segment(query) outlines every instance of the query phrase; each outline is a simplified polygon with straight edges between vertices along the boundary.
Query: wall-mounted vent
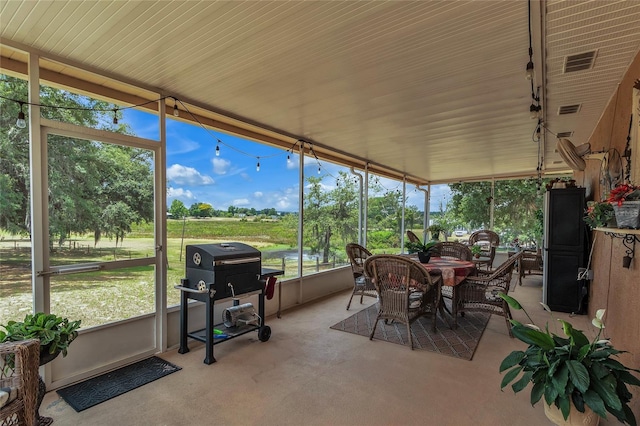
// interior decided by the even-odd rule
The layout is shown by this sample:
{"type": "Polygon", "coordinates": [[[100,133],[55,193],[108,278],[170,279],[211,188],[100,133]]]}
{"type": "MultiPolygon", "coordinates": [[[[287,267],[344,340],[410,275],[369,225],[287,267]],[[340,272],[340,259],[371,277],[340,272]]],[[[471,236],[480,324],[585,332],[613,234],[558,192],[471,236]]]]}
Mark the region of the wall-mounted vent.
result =
{"type": "Polygon", "coordinates": [[[557,138],[559,139],[564,138],[568,138],[572,136],[573,135],[573,131],[568,131],[564,132],[561,132],[557,134],[557,138]]]}
{"type": "Polygon", "coordinates": [[[597,51],[592,51],[568,56],[565,59],[564,69],[564,73],[574,72],[584,70],[590,69],[593,67],[597,51]]]}
{"type": "Polygon", "coordinates": [[[581,108],[581,104],[573,104],[575,105],[570,105],[560,106],[558,110],[558,115],[575,114],[575,113],[579,112],[580,108],[581,108]]]}

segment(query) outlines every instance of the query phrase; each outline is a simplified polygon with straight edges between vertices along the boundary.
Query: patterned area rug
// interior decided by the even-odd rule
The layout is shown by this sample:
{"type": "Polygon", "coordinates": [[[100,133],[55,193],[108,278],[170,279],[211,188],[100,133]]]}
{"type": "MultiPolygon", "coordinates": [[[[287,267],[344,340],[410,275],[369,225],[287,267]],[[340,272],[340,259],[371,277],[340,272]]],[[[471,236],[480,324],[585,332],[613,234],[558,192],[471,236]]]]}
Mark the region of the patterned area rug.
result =
{"type": "Polygon", "coordinates": [[[79,412],[144,385],[181,369],[181,368],[156,356],[149,358],[59,390],[56,392],[73,408],[79,412]]]}
{"type": "MultiPolygon", "coordinates": [[[[471,360],[490,317],[489,313],[475,312],[467,312],[464,317],[458,317],[458,328],[453,330],[437,315],[437,331],[433,334],[431,321],[430,317],[422,317],[415,321],[411,327],[414,343],[414,349],[426,350],[467,360],[471,360]]],[[[369,337],[377,314],[377,304],[366,308],[329,328],[369,337]]],[[[406,326],[397,322],[386,324],[382,319],[378,324],[374,338],[401,345],[409,345],[406,326]]]]}

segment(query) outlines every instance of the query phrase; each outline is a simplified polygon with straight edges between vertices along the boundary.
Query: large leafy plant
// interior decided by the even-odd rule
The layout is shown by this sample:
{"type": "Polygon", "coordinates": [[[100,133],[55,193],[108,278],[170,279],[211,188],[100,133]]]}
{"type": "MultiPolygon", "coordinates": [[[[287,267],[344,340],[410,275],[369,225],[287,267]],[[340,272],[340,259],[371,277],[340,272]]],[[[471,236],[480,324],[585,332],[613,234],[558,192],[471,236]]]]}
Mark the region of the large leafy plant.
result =
{"type": "Polygon", "coordinates": [[[78,330],[81,324],[81,320],[73,321],[51,314],[39,313],[26,315],[24,321],[20,322],[14,321],[9,321],[4,325],[0,325],[6,331],[0,330],[0,342],[11,341],[20,341],[35,338],[40,339],[41,351],[41,355],[45,351],[51,354],[62,352],[63,356],[66,356],[69,344],[78,336],[78,330]]]}
{"type": "Polygon", "coordinates": [[[427,252],[436,245],[439,241],[431,241],[424,243],[420,241],[413,242],[409,241],[405,241],[405,247],[408,253],[427,252]]]}
{"type": "MultiPolygon", "coordinates": [[[[547,324],[544,331],[534,325],[532,320],[517,300],[505,294],[499,294],[512,308],[523,311],[532,323],[526,325],[511,319],[513,335],[530,346],[524,351],[512,351],[501,363],[499,372],[506,372],[501,384],[502,389],[512,382],[511,386],[515,393],[522,391],[529,383],[533,384],[531,391],[531,404],[536,404],[543,396],[546,403],[558,407],[566,420],[569,415],[571,402],[580,413],[585,411],[586,405],[602,418],[606,418],[607,412],[611,413],[621,422],[636,425],[636,419],[628,404],[632,396],[626,385],[640,386],[640,380],[631,373],[640,371],[625,366],[611,357],[625,352],[613,348],[609,340],[600,338],[604,325],[603,320],[605,309],[598,310],[592,323],[598,330],[597,336],[591,342],[582,331],[575,329],[569,322],[559,319],[566,337],[562,337],[550,332],[547,324]]],[[[543,303],[545,310],[550,311],[543,303]]]]}

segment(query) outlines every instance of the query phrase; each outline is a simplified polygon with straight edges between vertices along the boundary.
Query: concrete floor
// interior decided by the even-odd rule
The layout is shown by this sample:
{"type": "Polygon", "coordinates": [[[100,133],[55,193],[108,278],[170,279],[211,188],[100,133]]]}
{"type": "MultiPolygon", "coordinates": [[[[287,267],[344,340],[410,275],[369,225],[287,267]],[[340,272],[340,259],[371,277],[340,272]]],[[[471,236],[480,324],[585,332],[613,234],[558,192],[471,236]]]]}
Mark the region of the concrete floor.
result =
{"type": "MultiPolygon", "coordinates": [[[[350,294],[345,292],[282,314],[282,319],[268,318],[267,323],[272,329],[271,339],[264,343],[258,341],[257,334],[251,333],[215,347],[216,364],[204,365],[204,347],[198,342],[190,343],[191,352],[181,355],[174,349],[159,356],[180,366],[182,370],[77,414],[54,392],[48,392],[43,402],[40,414],[54,417],[55,425],[378,425],[550,425],[540,402],[533,408],[529,402],[529,388],[515,395],[510,388],[500,391],[501,375],[498,371],[499,364],[510,351],[525,348],[524,342],[509,338],[503,317],[492,316],[472,360],[468,361],[406,347],[334,330],[329,327],[375,301],[367,297],[363,306],[355,300],[349,312],[345,308],[350,294]]],[[[542,297],[541,276],[529,276],[511,294],[522,303],[539,326],[551,319],[538,303],[542,297]]],[[[588,318],[576,315],[571,321],[575,327],[594,334],[588,318]]],[[[514,317],[522,322],[526,319],[522,312],[515,312],[514,317]]],[[[553,317],[569,318],[565,313],[553,317]]]]}

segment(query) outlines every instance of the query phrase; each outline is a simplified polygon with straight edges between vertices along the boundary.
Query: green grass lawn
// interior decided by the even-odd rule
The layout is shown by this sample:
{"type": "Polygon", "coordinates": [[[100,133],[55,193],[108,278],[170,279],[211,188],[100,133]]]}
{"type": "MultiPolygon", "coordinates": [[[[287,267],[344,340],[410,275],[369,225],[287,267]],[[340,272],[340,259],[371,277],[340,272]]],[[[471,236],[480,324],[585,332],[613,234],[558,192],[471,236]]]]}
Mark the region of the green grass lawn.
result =
{"type": "MultiPolygon", "coordinates": [[[[51,312],[72,319],[81,319],[84,328],[155,311],[154,265],[114,270],[64,275],[52,275],[51,280],[51,312]]],[[[231,220],[187,220],[182,238],[183,222],[174,220],[167,221],[168,240],[166,249],[168,265],[167,274],[168,306],[179,304],[180,292],[173,287],[184,277],[185,245],[240,241],[261,250],[263,267],[282,269],[284,252],[296,252],[297,230],[278,221],[259,222],[231,220]]],[[[23,319],[26,314],[31,312],[32,301],[30,241],[13,239],[5,235],[0,242],[0,323],[4,323],[10,319],[23,319]]],[[[61,246],[55,245],[50,252],[50,264],[57,265],[92,262],[105,262],[154,256],[153,224],[136,226],[121,245],[115,246],[115,241],[104,238],[95,245],[92,236],[74,236],[61,246]]],[[[304,274],[333,267],[333,261],[326,265],[319,265],[313,260],[304,262],[304,274]]],[[[297,259],[286,259],[285,264],[285,278],[297,276],[297,259]]],[[[346,265],[346,258],[344,254],[335,260],[336,265],[346,265]]]]}

